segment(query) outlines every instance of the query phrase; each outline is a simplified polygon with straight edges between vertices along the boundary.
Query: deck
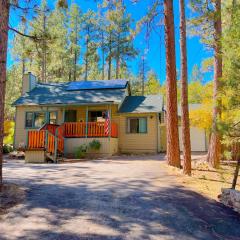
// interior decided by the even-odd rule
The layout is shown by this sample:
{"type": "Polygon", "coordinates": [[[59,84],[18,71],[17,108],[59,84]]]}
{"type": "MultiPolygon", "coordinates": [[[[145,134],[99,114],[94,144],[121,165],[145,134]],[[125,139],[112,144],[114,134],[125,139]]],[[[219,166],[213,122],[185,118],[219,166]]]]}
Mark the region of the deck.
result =
{"type": "Polygon", "coordinates": [[[64,144],[65,138],[108,138],[106,137],[117,138],[118,136],[118,128],[116,123],[111,123],[107,125],[103,122],[71,122],[67,123],[64,123],[61,125],[45,124],[41,129],[37,130],[29,130],[27,136],[27,149],[29,150],[44,149],[48,153],[57,156],[57,154],[64,154],[64,144]]]}

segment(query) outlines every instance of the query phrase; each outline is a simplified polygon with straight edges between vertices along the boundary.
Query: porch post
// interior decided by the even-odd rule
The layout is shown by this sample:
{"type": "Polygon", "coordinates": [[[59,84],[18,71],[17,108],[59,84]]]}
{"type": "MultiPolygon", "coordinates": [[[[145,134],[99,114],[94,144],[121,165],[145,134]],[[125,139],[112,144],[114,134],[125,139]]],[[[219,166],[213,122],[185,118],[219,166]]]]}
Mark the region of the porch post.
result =
{"type": "Polygon", "coordinates": [[[86,108],[86,129],[85,132],[86,130],[85,135],[86,139],[88,136],[88,105],[86,108]]]}
{"type": "Polygon", "coordinates": [[[27,128],[27,133],[26,146],[28,149],[29,139],[29,130],[27,128]]]}
{"type": "Polygon", "coordinates": [[[57,162],[57,158],[58,144],[58,129],[56,129],[54,141],[54,162],[57,162]]]}
{"type": "Polygon", "coordinates": [[[109,105],[109,124],[110,122],[109,127],[109,139],[110,141],[111,135],[112,121],[111,120],[111,105],[109,105]]]}
{"type": "Polygon", "coordinates": [[[63,109],[62,119],[62,123],[66,122],[65,121],[65,106],[63,109]]]}

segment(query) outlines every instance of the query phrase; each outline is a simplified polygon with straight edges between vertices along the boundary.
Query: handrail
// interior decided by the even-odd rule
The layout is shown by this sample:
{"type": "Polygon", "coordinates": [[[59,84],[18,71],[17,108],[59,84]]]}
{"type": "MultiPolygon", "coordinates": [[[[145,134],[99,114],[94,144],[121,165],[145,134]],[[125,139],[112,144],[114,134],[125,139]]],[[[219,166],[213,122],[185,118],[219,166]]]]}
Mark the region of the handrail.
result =
{"type": "Polygon", "coordinates": [[[55,160],[58,152],[64,153],[64,138],[67,137],[114,137],[114,138],[118,137],[118,128],[116,123],[112,122],[110,125],[109,131],[106,131],[106,126],[105,122],[87,122],[89,123],[83,122],[73,122],[69,123],[64,123],[61,125],[55,125],[47,124],[39,130],[32,130],[28,131],[27,146],[30,149],[46,149],[46,151],[54,155],[55,160]]]}
{"type": "Polygon", "coordinates": [[[43,130],[39,131],[35,130],[31,130],[29,131],[28,132],[28,148],[31,149],[37,149],[44,148],[45,146],[45,131],[43,130]]]}
{"type": "Polygon", "coordinates": [[[106,131],[106,127],[105,122],[87,122],[89,123],[83,122],[66,122],[68,123],[64,123],[64,136],[67,137],[107,137],[109,136],[114,137],[118,137],[117,124],[112,122],[110,125],[112,127],[108,130],[110,131],[106,131]],[[86,130],[87,128],[87,132],[86,130]]]}

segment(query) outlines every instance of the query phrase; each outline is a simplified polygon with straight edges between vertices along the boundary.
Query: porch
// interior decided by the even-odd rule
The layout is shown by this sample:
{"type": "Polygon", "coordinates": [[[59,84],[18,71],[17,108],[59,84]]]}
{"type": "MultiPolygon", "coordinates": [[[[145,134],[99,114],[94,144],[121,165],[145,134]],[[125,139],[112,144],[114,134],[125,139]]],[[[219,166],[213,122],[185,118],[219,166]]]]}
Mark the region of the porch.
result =
{"type": "Polygon", "coordinates": [[[43,151],[50,156],[51,156],[52,160],[57,161],[58,156],[65,156],[69,154],[73,154],[75,148],[83,144],[87,144],[94,139],[98,140],[101,144],[101,148],[98,152],[98,154],[111,155],[118,151],[118,127],[116,123],[106,122],[66,122],[60,125],[54,124],[46,124],[38,130],[29,130],[27,134],[27,141],[26,150],[31,152],[36,151],[39,155],[39,151],[43,151]]]}

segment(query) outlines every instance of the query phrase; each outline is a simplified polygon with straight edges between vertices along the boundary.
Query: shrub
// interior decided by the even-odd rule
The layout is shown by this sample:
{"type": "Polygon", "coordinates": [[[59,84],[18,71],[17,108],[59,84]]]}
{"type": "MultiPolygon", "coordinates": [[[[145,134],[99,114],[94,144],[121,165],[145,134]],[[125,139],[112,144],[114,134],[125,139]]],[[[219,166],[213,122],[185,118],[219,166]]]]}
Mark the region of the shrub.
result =
{"type": "Polygon", "coordinates": [[[101,144],[99,140],[94,140],[89,143],[89,148],[93,150],[99,150],[101,148],[101,144]]]}
{"type": "Polygon", "coordinates": [[[3,152],[4,154],[9,153],[13,151],[13,146],[9,144],[4,144],[3,147],[3,152]]]}
{"type": "Polygon", "coordinates": [[[5,121],[4,122],[4,144],[13,144],[14,136],[14,127],[15,123],[13,121],[7,120],[5,121]]]}
{"type": "Polygon", "coordinates": [[[87,148],[88,148],[86,144],[82,144],[84,145],[81,145],[75,149],[74,156],[75,154],[75,158],[79,158],[77,159],[84,158],[86,156],[87,148]]]}

